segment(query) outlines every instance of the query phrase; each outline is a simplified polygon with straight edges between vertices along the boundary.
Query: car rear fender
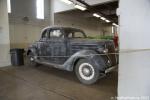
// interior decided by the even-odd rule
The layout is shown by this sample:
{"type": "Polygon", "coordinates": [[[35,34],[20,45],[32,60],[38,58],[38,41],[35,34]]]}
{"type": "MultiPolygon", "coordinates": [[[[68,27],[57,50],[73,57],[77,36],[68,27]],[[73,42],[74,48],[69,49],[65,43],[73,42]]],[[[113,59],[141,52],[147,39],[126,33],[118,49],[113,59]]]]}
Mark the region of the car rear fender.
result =
{"type": "Polygon", "coordinates": [[[107,67],[106,66],[105,62],[102,56],[100,55],[98,55],[98,53],[92,50],[84,50],[80,51],[71,56],[64,64],[63,66],[65,66],[65,69],[69,71],[73,71],[74,68],[77,62],[81,59],[89,59],[87,60],[91,62],[90,63],[94,64],[100,71],[105,71],[103,70],[107,67]]]}
{"type": "Polygon", "coordinates": [[[27,57],[30,53],[31,52],[35,55],[37,55],[37,49],[33,47],[28,49],[26,55],[27,53],[27,57]]]}

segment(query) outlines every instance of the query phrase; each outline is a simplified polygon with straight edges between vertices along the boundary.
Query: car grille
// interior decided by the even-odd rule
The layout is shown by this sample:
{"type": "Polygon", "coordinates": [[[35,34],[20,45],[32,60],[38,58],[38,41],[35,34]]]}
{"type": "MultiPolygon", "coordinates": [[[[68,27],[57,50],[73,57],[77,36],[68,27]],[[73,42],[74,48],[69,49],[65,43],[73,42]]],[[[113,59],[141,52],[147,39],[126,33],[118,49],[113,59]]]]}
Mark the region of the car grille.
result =
{"type": "Polygon", "coordinates": [[[106,45],[108,49],[108,58],[110,59],[112,67],[113,66],[117,64],[117,58],[116,54],[112,54],[117,52],[115,52],[115,47],[113,42],[108,42],[106,45]]]}

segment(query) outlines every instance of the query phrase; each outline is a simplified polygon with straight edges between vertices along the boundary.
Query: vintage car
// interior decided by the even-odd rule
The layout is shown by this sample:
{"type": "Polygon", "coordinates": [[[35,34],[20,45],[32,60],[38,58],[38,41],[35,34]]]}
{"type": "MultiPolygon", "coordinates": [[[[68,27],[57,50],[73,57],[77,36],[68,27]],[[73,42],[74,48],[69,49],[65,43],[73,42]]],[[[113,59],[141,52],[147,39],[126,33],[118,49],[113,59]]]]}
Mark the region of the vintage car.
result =
{"type": "Polygon", "coordinates": [[[108,40],[104,40],[88,39],[86,35],[83,30],[73,28],[65,27],[48,27],[44,29],[43,28],[42,35],[40,39],[40,40],[31,45],[28,49],[27,54],[30,61],[33,65],[42,64],[52,66],[56,68],[68,71],[73,71],[75,72],[77,77],[83,84],[87,84],[87,85],[95,83],[100,77],[104,76],[113,69],[114,69],[117,64],[117,56],[113,53],[115,53],[115,49],[113,41],[108,40]]]}

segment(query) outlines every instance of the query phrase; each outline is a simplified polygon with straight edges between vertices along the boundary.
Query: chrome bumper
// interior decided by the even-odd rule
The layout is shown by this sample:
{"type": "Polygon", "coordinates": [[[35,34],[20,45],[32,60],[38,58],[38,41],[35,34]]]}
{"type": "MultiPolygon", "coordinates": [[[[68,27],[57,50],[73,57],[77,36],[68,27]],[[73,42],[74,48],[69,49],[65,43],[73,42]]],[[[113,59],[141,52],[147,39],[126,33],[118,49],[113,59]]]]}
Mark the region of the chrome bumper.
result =
{"type": "Polygon", "coordinates": [[[105,74],[106,74],[118,68],[118,65],[114,66],[113,66],[105,70],[105,74]]]}

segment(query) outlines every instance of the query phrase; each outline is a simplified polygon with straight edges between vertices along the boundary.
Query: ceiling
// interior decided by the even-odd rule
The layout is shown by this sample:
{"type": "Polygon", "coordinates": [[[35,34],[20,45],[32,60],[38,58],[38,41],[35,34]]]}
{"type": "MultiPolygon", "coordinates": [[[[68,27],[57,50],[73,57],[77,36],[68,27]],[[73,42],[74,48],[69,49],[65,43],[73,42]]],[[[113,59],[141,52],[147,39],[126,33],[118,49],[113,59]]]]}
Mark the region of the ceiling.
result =
{"type": "Polygon", "coordinates": [[[89,4],[90,5],[96,5],[107,2],[112,2],[117,0],[81,0],[89,4]]]}
{"type": "Polygon", "coordinates": [[[102,2],[102,0],[77,0],[78,2],[82,1],[80,2],[84,4],[88,7],[88,10],[84,11],[77,10],[73,10],[65,12],[62,13],[67,14],[72,14],[77,15],[81,17],[90,18],[94,18],[92,14],[95,13],[97,13],[104,17],[108,19],[112,22],[118,23],[118,17],[116,13],[116,11],[118,7],[118,0],[113,0],[113,1],[111,0],[111,2],[102,3],[103,4],[97,4],[96,2],[100,1],[102,2]],[[91,6],[91,4],[92,4],[95,3],[96,5],[91,6]]]}
{"type": "Polygon", "coordinates": [[[116,13],[116,11],[118,7],[118,1],[112,1],[114,2],[110,2],[97,5],[91,7],[89,10],[92,12],[100,13],[100,14],[109,19],[112,21],[117,23],[118,21],[118,17],[116,13]]]}

